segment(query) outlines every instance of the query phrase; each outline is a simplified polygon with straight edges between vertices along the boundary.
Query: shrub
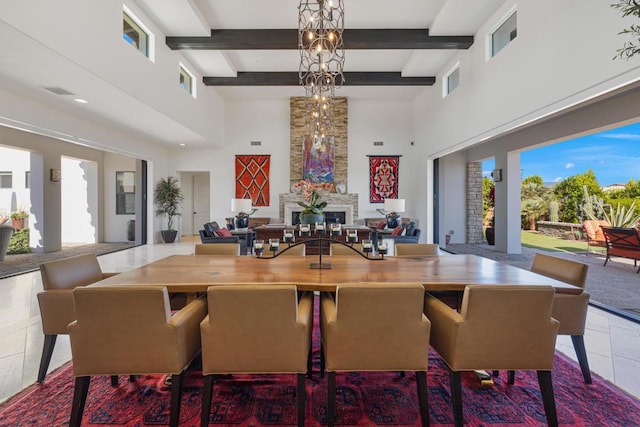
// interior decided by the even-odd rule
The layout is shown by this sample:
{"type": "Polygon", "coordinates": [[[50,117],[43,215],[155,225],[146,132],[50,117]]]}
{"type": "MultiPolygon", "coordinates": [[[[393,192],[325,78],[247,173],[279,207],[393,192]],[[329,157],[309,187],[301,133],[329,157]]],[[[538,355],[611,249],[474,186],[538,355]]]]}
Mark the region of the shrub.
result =
{"type": "Polygon", "coordinates": [[[21,254],[30,253],[29,238],[29,229],[25,228],[14,232],[10,240],[9,245],[7,250],[7,254],[21,254]]]}

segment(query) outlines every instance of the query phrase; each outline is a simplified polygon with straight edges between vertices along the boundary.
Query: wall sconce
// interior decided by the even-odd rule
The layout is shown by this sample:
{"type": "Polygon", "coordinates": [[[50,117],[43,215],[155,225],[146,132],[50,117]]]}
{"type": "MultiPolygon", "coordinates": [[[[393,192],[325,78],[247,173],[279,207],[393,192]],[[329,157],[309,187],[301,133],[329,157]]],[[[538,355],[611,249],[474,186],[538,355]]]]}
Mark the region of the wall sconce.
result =
{"type": "Polygon", "coordinates": [[[53,182],[59,182],[61,179],[61,173],[60,169],[50,169],[50,181],[53,182]]]}
{"type": "Polygon", "coordinates": [[[502,181],[502,169],[494,169],[491,174],[492,178],[493,178],[494,182],[498,182],[502,181]]]}

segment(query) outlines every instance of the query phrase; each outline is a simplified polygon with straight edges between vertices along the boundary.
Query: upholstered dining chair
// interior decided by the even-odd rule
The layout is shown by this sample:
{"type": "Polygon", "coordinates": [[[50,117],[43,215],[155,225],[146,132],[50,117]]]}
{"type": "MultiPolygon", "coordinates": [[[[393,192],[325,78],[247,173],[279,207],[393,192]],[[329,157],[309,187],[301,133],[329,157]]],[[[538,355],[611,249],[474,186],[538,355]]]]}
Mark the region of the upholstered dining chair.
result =
{"type": "Polygon", "coordinates": [[[68,334],[67,326],[76,319],[73,304],[72,292],[74,288],[91,284],[118,273],[103,273],[95,254],[85,254],[44,263],[39,266],[44,290],[37,294],[41,317],[43,331],[45,338],[37,380],[40,383],[44,381],[56,342],[57,335],[64,335],[68,334]]]}
{"type": "Polygon", "coordinates": [[[170,416],[170,426],[177,427],[179,423],[181,391],[185,371],[200,349],[199,323],[206,317],[206,302],[204,297],[193,301],[175,314],[171,314],[167,289],[162,286],[106,286],[76,288],[73,292],[74,305],[77,319],[69,325],[75,382],[70,427],[80,426],[90,383],[91,376],[102,375],[141,374],[165,373],[172,374],[170,416]]]}
{"type": "Polygon", "coordinates": [[[220,243],[216,244],[195,244],[195,255],[232,255],[241,256],[241,245],[238,243],[220,243]]]}
{"type": "Polygon", "coordinates": [[[413,244],[409,243],[395,243],[395,256],[435,256],[439,255],[439,246],[436,244],[423,244],[417,243],[413,244]]]}
{"type": "Polygon", "coordinates": [[[326,366],[328,374],[328,407],[327,416],[329,426],[333,426],[336,420],[336,372],[363,371],[415,371],[421,418],[423,427],[429,425],[426,375],[428,363],[429,338],[431,323],[423,313],[424,289],[422,285],[417,283],[379,284],[343,284],[337,286],[335,297],[328,293],[321,294],[321,305],[320,309],[323,359],[321,364],[326,366]]]}
{"type": "Polygon", "coordinates": [[[204,379],[201,420],[201,427],[207,427],[213,394],[214,374],[240,374],[281,373],[297,375],[297,403],[298,425],[305,426],[305,373],[309,370],[312,326],[313,322],[313,292],[303,292],[299,299],[295,285],[271,286],[224,285],[208,287],[208,297],[209,315],[201,322],[202,360],[202,371],[204,379]]]}
{"type": "Polygon", "coordinates": [[[460,314],[430,294],[425,295],[425,314],[432,321],[431,345],[439,354],[449,368],[454,421],[456,426],[463,426],[461,372],[476,370],[536,370],[547,420],[549,426],[558,426],[551,374],[553,364],[558,321],[551,317],[554,289],[550,286],[503,285],[472,285],[465,288],[460,314]]]}
{"type": "Polygon", "coordinates": [[[356,251],[344,245],[338,243],[334,243],[330,245],[330,255],[342,255],[355,256],[359,256],[358,253],[361,252],[359,244],[353,247],[356,251]]]}
{"type": "Polygon", "coordinates": [[[586,320],[590,295],[584,291],[588,269],[588,265],[574,261],[542,254],[536,253],[531,267],[531,271],[584,289],[580,294],[568,294],[556,293],[554,299],[552,317],[560,322],[558,335],[570,335],[579,363],[585,383],[591,384],[592,380],[584,342],[584,336],[586,320]]]}

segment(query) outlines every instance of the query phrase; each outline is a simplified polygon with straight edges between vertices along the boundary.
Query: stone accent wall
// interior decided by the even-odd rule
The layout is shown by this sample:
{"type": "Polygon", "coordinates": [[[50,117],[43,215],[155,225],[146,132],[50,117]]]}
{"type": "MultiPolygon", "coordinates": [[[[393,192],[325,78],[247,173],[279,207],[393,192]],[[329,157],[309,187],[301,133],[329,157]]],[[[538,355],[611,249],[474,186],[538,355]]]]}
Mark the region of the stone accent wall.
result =
{"type": "MultiPolygon", "coordinates": [[[[343,182],[348,185],[347,179],[348,175],[348,101],[346,97],[336,97],[334,100],[334,152],[335,156],[334,163],[334,183],[343,182]]],[[[308,127],[306,119],[305,97],[292,97],[290,100],[290,180],[294,182],[302,179],[302,150],[303,138],[308,135],[308,127]]]]}
{"type": "Polygon", "coordinates": [[[466,243],[471,244],[478,244],[483,242],[483,229],[482,192],[482,162],[472,162],[467,164],[466,189],[467,189],[466,200],[466,209],[467,213],[466,224],[466,231],[467,239],[466,243]]]}

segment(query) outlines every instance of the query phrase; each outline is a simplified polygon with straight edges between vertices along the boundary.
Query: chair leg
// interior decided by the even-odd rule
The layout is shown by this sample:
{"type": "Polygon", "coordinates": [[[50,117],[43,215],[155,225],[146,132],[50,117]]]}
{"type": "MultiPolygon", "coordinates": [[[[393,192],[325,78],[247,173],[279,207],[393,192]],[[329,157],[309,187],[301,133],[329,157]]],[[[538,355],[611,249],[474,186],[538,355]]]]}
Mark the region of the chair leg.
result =
{"type": "Polygon", "coordinates": [[[491,375],[494,377],[498,377],[499,375],[499,371],[497,370],[493,370],[491,375]]]}
{"type": "Polygon", "coordinates": [[[91,376],[84,376],[82,377],[76,377],[72,405],[72,410],[69,425],[71,427],[80,427],[89,387],[91,376]]]}
{"type": "Polygon", "coordinates": [[[422,427],[429,427],[428,393],[427,380],[427,375],[426,371],[416,371],[416,378],[420,412],[421,415],[422,427]]]}
{"type": "Polygon", "coordinates": [[[454,417],[454,425],[457,427],[463,427],[462,397],[461,382],[461,372],[457,371],[449,370],[450,381],[451,395],[452,404],[454,417]]]}
{"type": "Polygon", "coordinates": [[[558,423],[552,381],[551,371],[537,371],[538,379],[544,406],[548,427],[557,427],[558,423]]]}
{"type": "Polygon", "coordinates": [[[515,371],[511,370],[510,369],[507,373],[508,379],[508,384],[513,385],[515,382],[515,371]]]}
{"type": "Polygon", "coordinates": [[[130,375],[129,378],[129,382],[135,382],[136,380],[136,375],[130,375]]]}
{"type": "Polygon", "coordinates": [[[298,427],[304,427],[306,415],[305,410],[306,399],[305,376],[306,375],[298,373],[297,376],[297,405],[298,427]]]}
{"type": "Polygon", "coordinates": [[[209,423],[208,420],[209,420],[210,410],[213,394],[214,375],[211,374],[204,377],[203,392],[202,402],[201,417],[201,427],[207,427],[209,423]]]}
{"type": "Polygon", "coordinates": [[[578,360],[582,373],[584,380],[586,384],[592,384],[592,380],[585,347],[584,343],[584,339],[583,335],[572,335],[571,337],[573,344],[578,360]]]}
{"type": "Polygon", "coordinates": [[[118,385],[119,379],[118,375],[111,375],[110,378],[111,382],[111,386],[113,387],[117,387],[118,385]]]}
{"type": "Polygon", "coordinates": [[[324,378],[325,370],[325,362],[324,353],[323,344],[321,341],[320,348],[320,378],[324,378]]]}
{"type": "Polygon", "coordinates": [[[607,253],[603,266],[606,266],[608,261],[609,261],[609,256],[607,253]]]}
{"type": "Polygon", "coordinates": [[[312,349],[310,345],[308,356],[307,359],[307,376],[310,380],[312,377],[312,349]]]}
{"type": "Polygon", "coordinates": [[[173,374],[171,388],[170,418],[170,427],[178,427],[179,423],[180,412],[182,392],[183,380],[184,382],[185,369],[179,374],[173,374]]]}
{"type": "Polygon", "coordinates": [[[330,371],[328,374],[328,398],[327,415],[327,419],[328,427],[333,427],[335,423],[336,419],[336,395],[335,372],[330,371]]]}
{"type": "Polygon", "coordinates": [[[44,381],[52,355],[55,346],[57,335],[45,335],[45,339],[42,353],[37,382],[41,383],[44,381]]]}

